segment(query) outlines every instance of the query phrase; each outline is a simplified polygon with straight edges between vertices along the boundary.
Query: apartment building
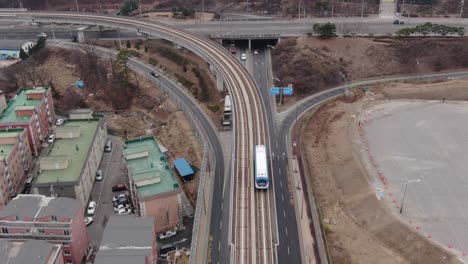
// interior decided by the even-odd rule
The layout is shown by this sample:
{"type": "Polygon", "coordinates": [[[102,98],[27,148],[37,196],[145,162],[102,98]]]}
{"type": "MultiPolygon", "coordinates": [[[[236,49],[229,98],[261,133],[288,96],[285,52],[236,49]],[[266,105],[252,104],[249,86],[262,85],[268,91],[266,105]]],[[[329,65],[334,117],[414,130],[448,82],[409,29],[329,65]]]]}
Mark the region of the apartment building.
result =
{"type": "Polygon", "coordinates": [[[143,216],[155,216],[155,231],[159,232],[171,229],[181,221],[181,192],[179,184],[160,149],[154,137],[146,137],[137,139],[126,141],[123,149],[125,169],[127,174],[128,184],[136,214],[143,216]]]}
{"type": "Polygon", "coordinates": [[[154,217],[137,217],[133,215],[125,215],[123,216],[111,216],[105,228],[100,248],[95,259],[95,264],[156,264],[158,256],[158,249],[155,236],[154,217]]]}
{"type": "Polygon", "coordinates": [[[93,118],[95,119],[75,120],[69,120],[62,126],[55,129],[56,138],[52,146],[48,149],[48,153],[40,159],[39,164],[40,168],[39,173],[32,184],[31,193],[47,195],[47,196],[54,195],[60,197],[67,197],[77,199],[81,202],[82,207],[86,206],[92,190],[93,185],[95,181],[95,175],[101,161],[104,148],[107,138],[107,130],[104,120],[93,118]]]}
{"type": "Polygon", "coordinates": [[[65,264],[62,253],[61,246],[62,245],[58,245],[36,240],[29,240],[22,242],[16,242],[5,240],[0,240],[0,260],[4,263],[12,264],[16,263],[21,264],[25,263],[40,264],[65,264]]]}
{"type": "Polygon", "coordinates": [[[3,239],[13,241],[40,240],[55,244],[60,245],[63,251],[64,262],[68,264],[74,263],[80,264],[85,256],[88,245],[88,235],[84,220],[84,213],[80,201],[64,197],[48,197],[41,195],[17,195],[4,209],[0,211],[0,241],[3,239]]]}
{"type": "Polygon", "coordinates": [[[2,209],[16,194],[21,193],[25,182],[26,174],[32,166],[32,156],[27,136],[26,130],[22,128],[17,129],[0,130],[0,209],[2,209]]]}
{"type": "Polygon", "coordinates": [[[4,92],[0,92],[0,129],[7,129],[24,128],[27,132],[30,147],[33,155],[37,156],[50,131],[51,127],[55,121],[55,115],[53,101],[50,89],[46,87],[38,87],[34,88],[26,88],[20,89],[7,105],[4,92]]]}

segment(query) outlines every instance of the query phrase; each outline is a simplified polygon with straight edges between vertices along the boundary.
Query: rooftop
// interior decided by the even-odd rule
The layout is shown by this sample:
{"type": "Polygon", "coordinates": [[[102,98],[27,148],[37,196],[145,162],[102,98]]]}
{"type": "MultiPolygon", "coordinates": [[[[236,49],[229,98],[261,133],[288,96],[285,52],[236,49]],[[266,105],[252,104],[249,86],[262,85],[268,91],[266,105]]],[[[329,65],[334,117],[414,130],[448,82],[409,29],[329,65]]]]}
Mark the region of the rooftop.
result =
{"type": "Polygon", "coordinates": [[[21,194],[9,202],[7,206],[2,210],[0,210],[0,218],[11,216],[22,216],[36,218],[47,216],[54,216],[68,218],[73,218],[76,214],[77,210],[81,207],[81,203],[77,200],[65,197],[48,197],[41,195],[31,195],[33,194],[25,195],[21,194]]]}
{"type": "Polygon", "coordinates": [[[2,263],[15,264],[21,264],[25,263],[36,264],[45,264],[50,263],[48,259],[50,255],[55,256],[59,250],[59,246],[44,241],[34,240],[29,240],[22,242],[14,242],[6,240],[0,240],[0,258],[2,261],[2,263]]]}
{"type": "Polygon", "coordinates": [[[98,264],[111,264],[144,263],[144,257],[151,255],[152,248],[155,237],[154,230],[154,217],[139,217],[132,215],[124,215],[122,216],[111,216],[107,225],[104,231],[103,237],[99,251],[97,253],[95,263],[98,264]]]}
{"type": "Polygon", "coordinates": [[[16,144],[0,144],[0,161],[2,161],[7,157],[9,156],[15,145],[16,144]]]}
{"type": "Polygon", "coordinates": [[[185,158],[180,158],[178,159],[173,161],[173,163],[177,170],[181,176],[182,177],[183,177],[195,174],[193,170],[185,158]]]}
{"type": "Polygon", "coordinates": [[[100,123],[99,119],[92,119],[88,120],[70,120],[61,127],[56,129],[56,134],[60,131],[68,133],[79,133],[79,137],[67,138],[57,138],[53,144],[48,154],[41,160],[41,164],[55,160],[59,161],[66,160],[66,165],[62,166],[64,169],[42,169],[40,174],[36,177],[35,184],[48,183],[53,183],[74,182],[79,180],[82,168],[86,160],[97,129],[100,123]],[[57,157],[61,157],[58,160],[57,157]]]}
{"type": "Polygon", "coordinates": [[[172,191],[180,188],[176,179],[159,148],[157,143],[153,137],[146,137],[144,138],[126,141],[123,152],[127,163],[128,169],[134,182],[137,186],[137,192],[139,197],[146,197],[172,191]]]}
{"type": "MultiPolygon", "coordinates": [[[[18,122],[27,121],[31,118],[28,116],[19,116],[21,117],[16,116],[15,110],[18,107],[23,109],[27,107],[29,108],[33,107],[34,108],[40,105],[42,99],[40,100],[31,99],[27,100],[27,91],[34,89],[32,88],[25,88],[20,90],[20,91],[16,96],[11,99],[6,108],[0,115],[0,122],[18,122]]],[[[44,92],[48,88],[38,88],[34,90],[40,93],[40,91],[44,92]]]]}

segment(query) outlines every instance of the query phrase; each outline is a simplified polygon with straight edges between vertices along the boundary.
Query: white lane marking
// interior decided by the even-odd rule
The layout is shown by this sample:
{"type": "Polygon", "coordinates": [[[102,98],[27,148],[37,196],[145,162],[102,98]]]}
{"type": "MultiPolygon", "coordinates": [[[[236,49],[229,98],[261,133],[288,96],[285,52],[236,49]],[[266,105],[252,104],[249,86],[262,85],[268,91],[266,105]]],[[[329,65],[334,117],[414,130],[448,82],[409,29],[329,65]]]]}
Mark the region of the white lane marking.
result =
{"type": "Polygon", "coordinates": [[[221,211],[223,211],[223,204],[225,203],[222,203],[221,206],[221,211]]]}
{"type": "Polygon", "coordinates": [[[220,231],[222,228],[222,220],[220,223],[220,231]]]}
{"type": "MultiPolygon", "coordinates": [[[[220,251],[220,246],[221,244],[219,240],[218,245],[218,251],[220,251]]],[[[219,262],[218,261],[218,263],[219,263],[219,262]]]]}
{"type": "Polygon", "coordinates": [[[279,174],[281,174],[281,168],[279,168],[279,174]]]}
{"type": "Polygon", "coordinates": [[[286,236],[288,236],[288,230],[286,226],[285,229],[286,236]]]}
{"type": "Polygon", "coordinates": [[[265,213],[264,196],[262,193],[261,197],[262,211],[261,209],[262,215],[262,222],[263,226],[262,230],[263,242],[263,252],[264,262],[262,263],[267,263],[267,257],[266,250],[267,252],[266,245],[266,236],[265,232],[266,226],[265,213]]]}
{"type": "Polygon", "coordinates": [[[282,189],[283,184],[282,186],[282,180],[280,180],[280,185],[282,189]]]}
{"type": "Polygon", "coordinates": [[[288,255],[290,255],[290,250],[288,245],[287,249],[288,251],[288,255]]]}
{"type": "Polygon", "coordinates": [[[284,209],[283,212],[283,217],[286,218],[285,211],[284,209]]]}
{"type": "Polygon", "coordinates": [[[282,193],[281,198],[282,196],[282,200],[284,203],[284,195],[282,193]]]}

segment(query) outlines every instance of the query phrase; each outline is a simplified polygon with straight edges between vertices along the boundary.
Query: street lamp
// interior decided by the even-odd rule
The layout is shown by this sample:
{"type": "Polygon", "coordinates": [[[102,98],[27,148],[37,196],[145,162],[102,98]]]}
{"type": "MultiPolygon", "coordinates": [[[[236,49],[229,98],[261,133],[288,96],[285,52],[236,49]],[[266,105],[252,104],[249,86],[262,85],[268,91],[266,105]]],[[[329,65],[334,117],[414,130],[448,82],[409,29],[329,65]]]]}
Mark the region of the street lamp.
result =
{"type": "Polygon", "coordinates": [[[422,180],[420,179],[416,179],[414,180],[407,180],[406,184],[405,185],[404,193],[402,201],[400,207],[400,214],[402,214],[404,201],[405,199],[407,188],[408,184],[412,183],[419,182],[422,180]]]}
{"type": "Polygon", "coordinates": [[[280,93],[280,100],[279,98],[278,106],[281,106],[282,104],[282,95],[283,91],[282,90],[281,80],[277,78],[273,77],[272,76],[273,80],[275,80],[279,83],[280,93]]]}

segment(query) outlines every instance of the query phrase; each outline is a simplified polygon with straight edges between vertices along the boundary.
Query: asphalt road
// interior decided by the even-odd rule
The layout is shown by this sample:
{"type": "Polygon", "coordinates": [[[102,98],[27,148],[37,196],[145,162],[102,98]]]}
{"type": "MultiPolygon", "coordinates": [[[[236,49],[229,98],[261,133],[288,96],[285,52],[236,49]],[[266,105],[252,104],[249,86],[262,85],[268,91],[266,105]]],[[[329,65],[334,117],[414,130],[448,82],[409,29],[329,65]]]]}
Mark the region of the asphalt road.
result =
{"type": "Polygon", "coordinates": [[[109,217],[114,216],[113,208],[112,197],[117,194],[112,192],[112,186],[118,183],[125,183],[125,174],[121,167],[122,158],[122,154],[121,150],[122,142],[118,137],[109,136],[113,143],[112,153],[104,152],[102,160],[99,169],[103,170],[103,180],[99,182],[96,181],[91,194],[90,201],[92,200],[97,202],[97,208],[93,223],[88,226],[88,232],[90,244],[98,248],[101,242],[104,229],[109,217]]]}
{"type": "Polygon", "coordinates": [[[301,256],[296,218],[291,196],[288,185],[287,153],[286,142],[284,139],[285,134],[281,134],[277,129],[275,101],[273,96],[269,95],[269,89],[272,85],[270,52],[267,47],[259,47],[253,46],[252,50],[258,49],[259,53],[257,56],[246,50],[242,50],[247,56],[247,68],[257,83],[261,97],[266,109],[268,130],[271,140],[268,147],[270,155],[270,176],[272,180],[271,187],[269,192],[271,200],[275,203],[276,213],[272,213],[272,219],[277,223],[272,223],[272,229],[274,240],[274,246],[277,246],[276,255],[277,263],[301,263],[301,256]]]}
{"type": "MultiPolygon", "coordinates": [[[[382,17],[375,16],[362,18],[358,17],[344,18],[312,18],[302,19],[286,20],[250,21],[237,21],[225,20],[200,22],[196,21],[162,21],[207,36],[217,37],[222,36],[225,38],[234,37],[241,35],[278,35],[285,37],[302,36],[311,31],[314,24],[319,23],[331,22],[337,24],[337,34],[348,34],[365,35],[369,34],[378,35],[384,35],[394,33],[398,30],[405,27],[409,27],[428,22],[436,23],[455,26],[463,26],[468,33],[468,19],[446,18],[412,18],[397,16],[386,15],[382,17]],[[406,23],[404,25],[393,25],[393,19],[398,19],[406,23]]],[[[53,38],[54,31],[57,39],[71,39],[71,29],[76,29],[80,25],[75,25],[71,27],[53,25],[44,25],[42,28],[38,26],[32,26],[26,23],[13,26],[11,22],[7,21],[1,23],[8,23],[8,25],[0,26],[0,38],[23,39],[27,39],[36,38],[37,33],[44,32],[48,34],[49,38],[53,38]]],[[[121,31],[120,38],[142,38],[141,36],[137,36],[135,32],[121,31]]],[[[113,31],[102,33],[102,38],[119,38],[117,33],[113,31]]]]}

